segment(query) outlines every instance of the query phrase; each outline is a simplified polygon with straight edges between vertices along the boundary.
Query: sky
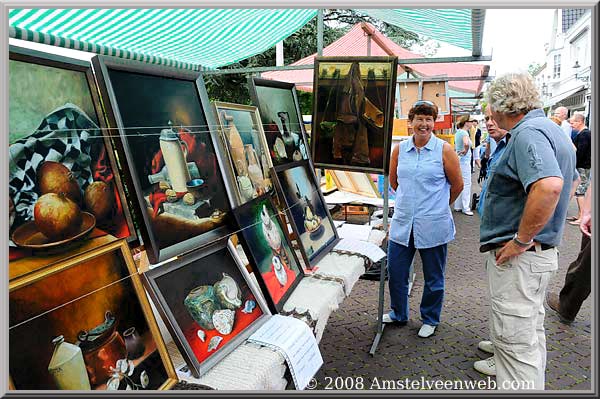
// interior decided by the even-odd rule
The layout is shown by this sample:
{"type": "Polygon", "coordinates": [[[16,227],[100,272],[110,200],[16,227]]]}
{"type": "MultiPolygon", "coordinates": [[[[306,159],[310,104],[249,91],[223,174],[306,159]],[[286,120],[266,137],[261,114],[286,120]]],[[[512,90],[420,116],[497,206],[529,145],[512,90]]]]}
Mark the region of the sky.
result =
{"type": "MultiPolygon", "coordinates": [[[[484,62],[490,65],[490,76],[497,76],[509,72],[526,71],[531,62],[537,62],[542,65],[545,61],[545,55],[544,44],[550,42],[554,15],[554,9],[487,9],[486,14],[483,38],[483,55],[492,55],[492,62],[484,62]]],[[[442,45],[433,57],[454,56],[470,56],[470,51],[447,45],[442,45]]]]}

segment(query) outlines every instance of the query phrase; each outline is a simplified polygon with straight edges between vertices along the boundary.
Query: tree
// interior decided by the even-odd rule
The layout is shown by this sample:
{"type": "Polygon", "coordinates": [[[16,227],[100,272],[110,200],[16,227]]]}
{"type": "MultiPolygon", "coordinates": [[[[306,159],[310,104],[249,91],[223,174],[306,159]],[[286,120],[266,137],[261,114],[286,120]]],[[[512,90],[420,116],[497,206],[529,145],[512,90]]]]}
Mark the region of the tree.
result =
{"type": "MultiPolygon", "coordinates": [[[[369,22],[396,43],[405,48],[409,48],[414,45],[427,43],[416,34],[378,20],[350,9],[325,9],[324,16],[323,47],[327,46],[344,35],[356,24],[360,22],[369,22]]],[[[225,75],[205,75],[205,81],[210,100],[226,101],[244,104],[251,104],[248,85],[248,77],[244,74],[229,74],[225,75]]],[[[284,63],[287,65],[313,54],[317,51],[317,19],[315,18],[284,40],[284,63]]],[[[265,52],[221,68],[228,69],[275,66],[276,52],[274,47],[265,52]]],[[[312,96],[301,95],[300,101],[302,112],[311,113],[311,106],[312,96]]]]}

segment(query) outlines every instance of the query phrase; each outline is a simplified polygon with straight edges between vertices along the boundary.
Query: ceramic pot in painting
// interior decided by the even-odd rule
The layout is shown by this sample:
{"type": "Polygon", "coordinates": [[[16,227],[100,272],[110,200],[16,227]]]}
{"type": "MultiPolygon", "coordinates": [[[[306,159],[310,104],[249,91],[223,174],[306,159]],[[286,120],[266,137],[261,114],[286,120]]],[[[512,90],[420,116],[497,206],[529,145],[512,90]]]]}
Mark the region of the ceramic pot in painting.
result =
{"type": "Polygon", "coordinates": [[[191,180],[191,179],[186,160],[188,149],[187,144],[181,140],[178,134],[169,128],[162,130],[159,138],[161,151],[168,171],[169,180],[173,190],[177,192],[187,192],[186,183],[191,180]]]}
{"type": "Polygon", "coordinates": [[[123,332],[123,337],[125,342],[127,353],[127,359],[131,360],[139,358],[143,354],[145,350],[145,346],[140,336],[134,327],[131,327],[123,332]]]}
{"type": "Polygon", "coordinates": [[[125,344],[123,339],[116,329],[116,318],[109,310],[105,314],[105,321],[101,324],[88,331],[81,331],[78,335],[78,344],[82,351],[91,386],[95,386],[103,384],[107,382],[112,374],[111,368],[114,368],[118,360],[125,359],[127,355],[125,344]]]}
{"type": "Polygon", "coordinates": [[[207,330],[211,330],[215,327],[212,322],[212,316],[215,311],[219,309],[219,306],[216,302],[213,286],[199,286],[190,291],[184,301],[184,305],[195,322],[201,327],[207,330]]]}
{"type": "Polygon", "coordinates": [[[57,337],[52,341],[55,346],[53,354],[48,366],[48,372],[51,374],[58,389],[63,390],[91,390],[90,383],[81,349],[79,346],[64,341],[63,335],[57,337]]]}

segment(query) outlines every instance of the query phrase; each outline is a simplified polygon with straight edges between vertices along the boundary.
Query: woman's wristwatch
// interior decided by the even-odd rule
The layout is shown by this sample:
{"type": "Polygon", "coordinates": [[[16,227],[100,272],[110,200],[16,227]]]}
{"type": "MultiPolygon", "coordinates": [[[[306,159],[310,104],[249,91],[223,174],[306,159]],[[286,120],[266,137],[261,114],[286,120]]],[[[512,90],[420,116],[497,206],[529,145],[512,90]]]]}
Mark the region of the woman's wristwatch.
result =
{"type": "Polygon", "coordinates": [[[513,237],[513,241],[519,246],[523,248],[526,248],[530,246],[530,245],[534,243],[534,239],[533,238],[528,242],[523,242],[518,239],[518,231],[513,237]]]}

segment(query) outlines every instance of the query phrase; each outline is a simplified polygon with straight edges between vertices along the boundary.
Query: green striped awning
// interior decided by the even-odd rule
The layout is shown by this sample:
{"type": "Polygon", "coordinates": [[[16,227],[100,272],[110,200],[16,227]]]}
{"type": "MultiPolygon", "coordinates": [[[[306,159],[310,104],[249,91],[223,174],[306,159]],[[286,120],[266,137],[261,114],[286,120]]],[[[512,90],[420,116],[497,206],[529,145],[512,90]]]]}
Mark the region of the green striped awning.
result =
{"type": "Polygon", "coordinates": [[[429,38],[448,43],[469,50],[473,50],[472,9],[362,9],[356,10],[381,20],[392,25],[398,26],[406,30],[427,36],[429,38]]]}
{"type": "Polygon", "coordinates": [[[216,68],[242,60],[265,51],[297,31],[316,15],[317,9],[27,9],[11,9],[9,13],[10,37],[47,44],[163,65],[195,70],[216,68]]]}

